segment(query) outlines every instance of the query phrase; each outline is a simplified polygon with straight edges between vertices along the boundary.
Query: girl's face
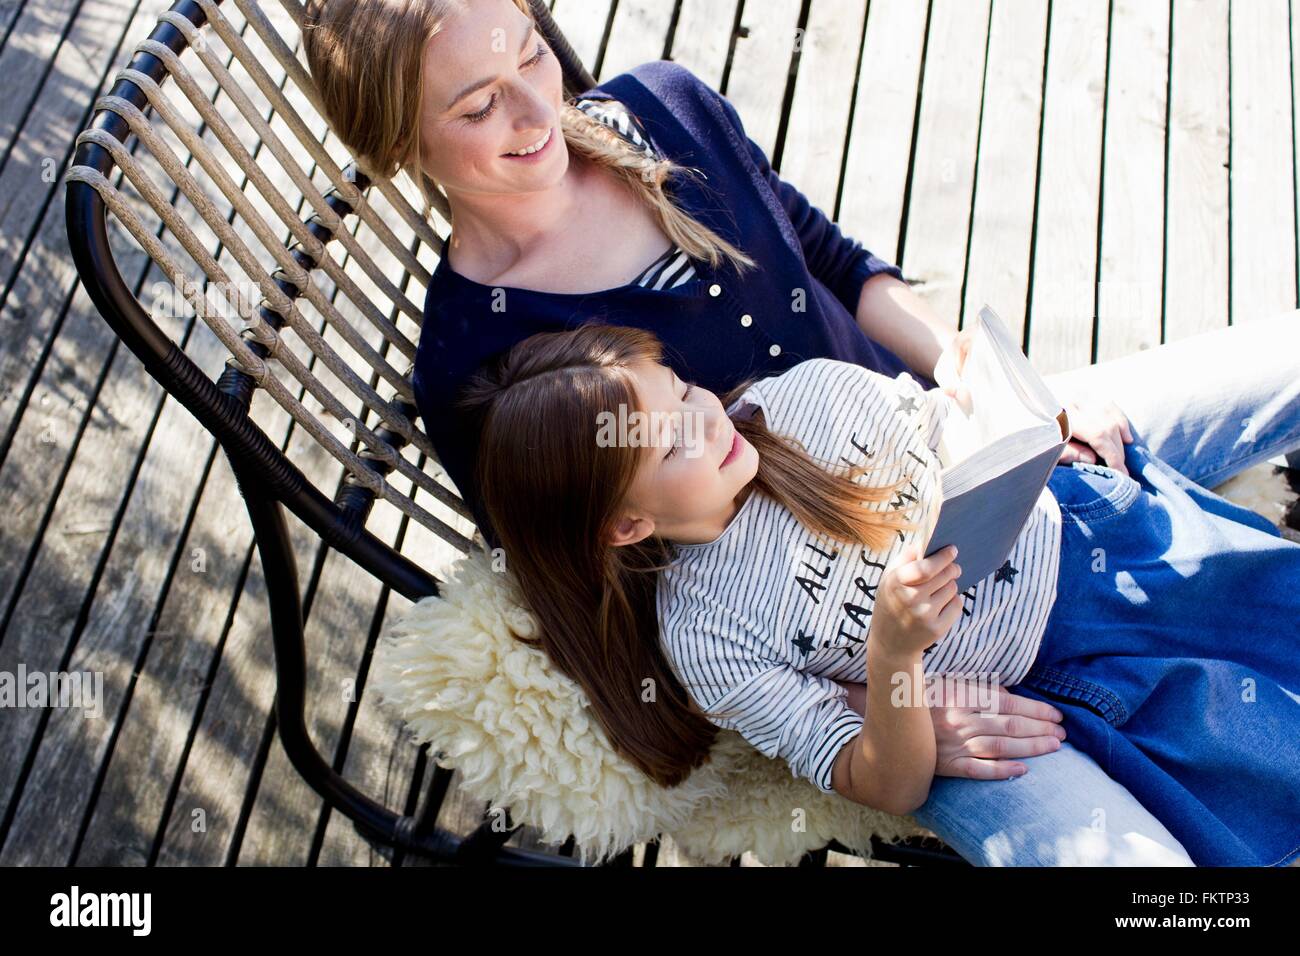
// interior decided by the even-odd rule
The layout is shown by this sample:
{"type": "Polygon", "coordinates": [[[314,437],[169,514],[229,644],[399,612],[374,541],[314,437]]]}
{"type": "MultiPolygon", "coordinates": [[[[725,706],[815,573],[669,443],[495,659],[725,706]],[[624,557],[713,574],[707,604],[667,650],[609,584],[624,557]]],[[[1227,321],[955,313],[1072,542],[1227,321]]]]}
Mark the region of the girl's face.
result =
{"type": "Polygon", "coordinates": [[[610,543],[617,546],[636,543],[653,533],[677,543],[701,543],[717,539],[736,512],[758,467],[758,452],[736,430],[717,396],[705,389],[682,382],[667,365],[642,363],[631,367],[641,414],[639,432],[629,409],[627,435],[639,447],[641,461],[610,543]]]}
{"type": "Polygon", "coordinates": [[[449,192],[517,193],[547,189],[562,180],[568,164],[568,152],[560,127],[563,91],[561,66],[531,22],[510,0],[482,0],[461,6],[443,20],[442,29],[426,44],[421,125],[421,158],[425,172],[449,192]],[[508,155],[544,144],[544,148],[527,156],[508,155]]]}

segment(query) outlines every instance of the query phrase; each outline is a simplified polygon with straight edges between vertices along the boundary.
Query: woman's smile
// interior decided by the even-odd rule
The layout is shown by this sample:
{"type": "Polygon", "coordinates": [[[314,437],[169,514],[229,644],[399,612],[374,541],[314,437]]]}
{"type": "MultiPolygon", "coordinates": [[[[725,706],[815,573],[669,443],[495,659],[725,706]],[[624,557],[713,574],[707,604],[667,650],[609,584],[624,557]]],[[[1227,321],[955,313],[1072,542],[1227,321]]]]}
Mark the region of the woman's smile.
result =
{"type": "Polygon", "coordinates": [[[524,148],[520,151],[503,154],[504,158],[527,161],[535,160],[549,152],[554,136],[554,127],[546,133],[544,138],[524,148]]]}

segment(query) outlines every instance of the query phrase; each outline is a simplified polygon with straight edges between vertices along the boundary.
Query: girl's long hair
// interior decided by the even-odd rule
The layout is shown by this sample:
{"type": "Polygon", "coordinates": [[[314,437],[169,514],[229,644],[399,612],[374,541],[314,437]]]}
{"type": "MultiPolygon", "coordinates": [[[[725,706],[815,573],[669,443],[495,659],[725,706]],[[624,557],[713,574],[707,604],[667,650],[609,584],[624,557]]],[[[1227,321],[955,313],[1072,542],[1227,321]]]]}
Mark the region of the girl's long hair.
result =
{"type": "MultiPolygon", "coordinates": [[[[489,368],[480,371],[465,387],[459,404],[480,436],[476,484],[504,552],[505,566],[539,624],[539,637],[526,643],[544,648],[553,663],[582,687],[615,749],[663,787],[675,786],[707,758],[718,729],[686,693],[661,649],[656,604],[656,571],[673,558],[674,545],[653,535],[632,546],[612,546],[606,542],[646,451],[597,439],[597,425],[607,415],[640,410],[631,365],[662,362],[662,345],[646,330],[592,323],[571,331],[536,334],[520,342],[489,368]]],[[[878,551],[886,550],[898,532],[918,526],[895,511],[862,507],[867,502],[886,502],[906,478],[885,487],[865,487],[854,479],[883,465],[833,465],[815,460],[798,441],[770,432],[760,415],[733,417],[735,427],[758,451],[759,463],[751,494],[764,494],[784,506],[810,531],[878,551]]],[[[755,379],[750,379],[719,398],[728,408],[755,379]]]]}
{"type": "MultiPolygon", "coordinates": [[[[420,134],[425,48],[454,6],[447,0],[308,0],[304,8],[303,43],[309,70],[321,98],[327,122],[364,171],[373,178],[390,179],[404,171],[420,191],[428,219],[437,185],[423,172],[420,134]]],[[[661,157],[649,157],[613,130],[568,102],[561,108],[561,130],[571,154],[607,169],[653,212],[667,237],[691,258],[718,267],[726,260],[740,272],[758,267],[745,252],[681,209],[666,190],[671,174],[695,175],[698,171],[661,157]]],[[[511,0],[531,21],[532,17],[527,0],[511,0]]]]}

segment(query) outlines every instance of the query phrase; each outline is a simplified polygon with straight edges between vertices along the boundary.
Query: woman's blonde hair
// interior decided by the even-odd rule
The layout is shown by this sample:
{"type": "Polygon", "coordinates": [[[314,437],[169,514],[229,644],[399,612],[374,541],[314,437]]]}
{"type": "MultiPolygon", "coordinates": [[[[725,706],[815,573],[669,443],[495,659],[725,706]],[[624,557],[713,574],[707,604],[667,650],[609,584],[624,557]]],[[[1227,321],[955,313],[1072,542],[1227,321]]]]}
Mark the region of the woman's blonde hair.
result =
{"type": "MultiPolygon", "coordinates": [[[[423,72],[427,42],[440,31],[443,19],[454,9],[451,0],[307,0],[302,39],[310,71],[330,126],[368,176],[389,179],[403,171],[420,190],[426,219],[432,210],[436,185],[424,172],[421,151],[420,120],[423,107],[423,72]]],[[[673,173],[693,174],[699,171],[641,151],[613,130],[567,101],[561,110],[561,131],[571,153],[609,171],[654,212],[666,236],[691,258],[716,268],[726,259],[740,272],[758,266],[745,252],[682,210],[665,191],[673,173]]],[[[511,0],[532,21],[528,0],[511,0]]]]}

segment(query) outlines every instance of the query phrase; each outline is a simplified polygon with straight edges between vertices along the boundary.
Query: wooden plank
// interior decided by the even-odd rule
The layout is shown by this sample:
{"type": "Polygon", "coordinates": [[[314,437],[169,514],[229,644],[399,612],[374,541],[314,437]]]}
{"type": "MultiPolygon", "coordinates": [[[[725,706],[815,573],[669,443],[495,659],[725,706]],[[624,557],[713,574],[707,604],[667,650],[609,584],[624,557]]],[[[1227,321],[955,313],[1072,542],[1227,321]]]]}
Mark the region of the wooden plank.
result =
{"type": "MultiPolygon", "coordinates": [[[[35,405],[24,408],[24,418],[15,424],[13,447],[23,452],[6,458],[0,472],[0,489],[13,504],[9,531],[0,547],[1,593],[7,606],[23,583],[22,564],[36,553],[79,433],[85,424],[88,405],[93,404],[110,359],[118,347],[117,340],[76,282],[67,253],[61,191],[42,223],[36,249],[49,249],[29,259],[14,290],[13,307],[30,305],[29,314],[36,325],[51,326],[64,301],[60,289],[65,282],[74,284],[74,296],[50,357],[58,368],[47,368],[44,360],[29,372],[40,377],[40,389],[33,383],[35,405]]],[[[110,216],[109,235],[118,265],[130,287],[140,287],[145,277],[141,272],[148,264],[143,252],[122,242],[123,227],[110,216]]],[[[146,224],[159,219],[127,185],[124,192],[146,224]]],[[[132,27],[145,34],[156,19],[154,11],[143,8],[132,27]]],[[[158,169],[144,149],[136,155],[151,175],[158,169]]],[[[199,232],[202,241],[213,241],[206,227],[199,232]]],[[[147,303],[151,296],[149,285],[141,292],[147,303]]],[[[94,567],[94,557],[86,557],[87,567],[94,567]]]]}
{"type": "MultiPolygon", "coordinates": [[[[62,44],[69,20],[78,16],[79,4],[74,0],[43,0],[25,5],[14,23],[13,35],[0,51],[0,75],[5,77],[5,95],[0,98],[0,169],[12,155],[19,128],[47,78],[45,67],[53,61],[62,44]]],[[[104,28],[101,23],[91,35],[91,41],[105,47],[115,46],[120,40],[120,32],[104,28]]],[[[16,11],[12,9],[0,12],[0,21],[8,21],[16,11]]],[[[50,72],[56,83],[61,75],[56,69],[50,72]]],[[[86,13],[92,17],[96,12],[93,7],[86,13]]],[[[63,57],[64,65],[70,61],[63,57]]]]}
{"type": "Polygon", "coordinates": [[[782,113],[785,92],[790,79],[789,67],[796,42],[801,42],[798,27],[800,12],[800,0],[767,0],[763,4],[747,3],[742,11],[742,25],[736,41],[732,64],[725,88],[719,88],[733,104],[741,118],[747,135],[775,162],[774,154],[783,118],[782,113]]]}
{"type": "MultiPolygon", "coordinates": [[[[172,810],[165,823],[157,862],[161,865],[222,865],[236,860],[239,851],[246,804],[254,797],[266,747],[279,745],[269,739],[274,691],[274,659],[265,580],[256,552],[221,650],[221,656],[182,772],[172,810]]],[[[314,564],[322,548],[319,537],[290,514],[287,523],[302,586],[311,588],[314,564]]],[[[321,470],[324,451],[298,427],[293,428],[286,453],[301,466],[321,470]]],[[[310,842],[310,831],[299,830],[296,837],[305,844],[310,842]]],[[[311,606],[306,607],[307,619],[310,623],[311,606]]]]}
{"type": "Polygon", "coordinates": [[[931,17],[916,146],[906,220],[902,268],[917,291],[955,331],[960,315],[978,144],[985,57],[989,30],[989,4],[984,0],[935,0],[931,17]]]}
{"type": "Polygon", "coordinates": [[[878,860],[868,860],[858,855],[835,852],[827,852],[826,857],[826,867],[852,867],[895,866],[878,860]]]}
{"type": "Polygon", "coordinates": [[[12,36],[17,19],[24,9],[26,4],[26,0],[0,0],[0,52],[6,47],[12,36]]]}
{"type": "Polygon", "coordinates": [[[1297,304],[1295,179],[1290,29],[1286,0],[1261,0],[1255,3],[1230,5],[1230,101],[1231,107],[1230,172],[1231,244],[1230,313],[1232,324],[1260,319],[1281,311],[1295,309],[1297,304]]]}
{"type": "Polygon", "coordinates": [[[797,72],[782,154],[775,161],[784,180],[796,185],[809,201],[833,220],[849,120],[849,112],[866,9],[865,0],[819,0],[811,6],[807,25],[801,36],[797,72]]]}
{"type": "Polygon", "coordinates": [[[697,867],[698,865],[687,858],[672,838],[666,834],[660,837],[657,854],[653,863],[653,867],[697,867]]]}
{"type": "Polygon", "coordinates": [[[1164,340],[1170,342],[1229,324],[1229,131],[1228,0],[1180,0],[1173,4],[1173,45],[1171,51],[1170,106],[1168,138],[1168,191],[1165,235],[1164,340]]]}
{"type": "Polygon", "coordinates": [[[903,210],[920,87],[920,74],[926,35],[927,5],[909,0],[872,0],[868,13],[845,169],[844,184],[837,221],[845,233],[859,239],[865,247],[896,264],[901,247],[903,210]]]}
{"type": "Polygon", "coordinates": [[[1112,13],[1103,177],[1101,251],[1098,298],[1097,361],[1104,361],[1160,344],[1164,261],[1164,203],[1170,12],[1168,0],[1115,0],[1112,13]]]}
{"type": "Polygon", "coordinates": [[[1028,292],[1035,186],[1037,172],[1048,5],[1046,0],[1025,0],[1012,4],[993,4],[982,113],[973,214],[962,315],[963,326],[987,302],[1005,322],[1017,341],[1022,341],[1028,292]]]}
{"type": "MultiPolygon", "coordinates": [[[[22,137],[22,148],[0,171],[0,273],[7,283],[0,292],[0,320],[4,322],[0,343],[0,424],[7,437],[40,373],[40,366],[75,281],[75,268],[68,256],[63,211],[64,186],[61,179],[88,107],[105,88],[105,74],[116,61],[118,52],[103,34],[102,22],[120,23],[128,18],[133,5],[127,0],[89,0],[67,41],[61,46],[51,69],[65,80],[44,87],[18,135],[22,137]],[[53,159],[53,169],[44,160],[53,159]]],[[[127,29],[147,31],[167,4],[162,0],[146,0],[127,29]]],[[[127,270],[128,282],[139,274],[127,270]]],[[[51,401],[63,398],[61,389],[51,401]]]]}
{"type": "MultiPolygon", "coordinates": [[[[332,761],[351,703],[362,695],[364,682],[357,679],[375,606],[381,589],[378,581],[363,573],[344,556],[334,551],[327,552],[312,604],[306,635],[308,684],[307,725],[318,750],[332,761]]],[[[240,865],[308,864],[311,840],[322,813],[322,801],[291,765],[277,735],[260,780],[239,856],[240,865]]],[[[373,531],[385,543],[394,542],[400,522],[396,509],[384,506],[371,521],[373,531]]],[[[332,328],[326,332],[326,340],[341,347],[332,328]]],[[[274,673],[265,673],[260,679],[273,685],[274,673]]],[[[355,413],[360,402],[348,402],[355,413]]]]}
{"type": "Polygon", "coordinates": [[[612,27],[597,79],[604,81],[643,63],[662,59],[666,46],[676,0],[620,0],[616,8],[612,27]]]}
{"type": "MultiPolygon", "coordinates": [[[[224,865],[233,861],[247,788],[265,740],[274,690],[272,683],[261,678],[273,669],[273,652],[267,608],[266,584],[256,551],[230,627],[224,639],[219,665],[184,765],[171,812],[165,824],[157,858],[157,865],[224,865]]],[[[289,521],[293,549],[301,567],[309,566],[317,551],[318,538],[299,521],[289,521]]]]}
{"type": "MultiPolygon", "coordinates": [[[[419,749],[406,741],[401,728],[375,701],[375,695],[363,684],[358,692],[359,702],[342,772],[349,782],[396,812],[405,812],[419,749]]],[[[316,864],[330,866],[386,866],[393,862],[392,850],[378,848],[362,836],[347,817],[328,808],[323,809],[326,820],[324,839],[316,864]]],[[[381,624],[386,626],[409,609],[413,603],[400,595],[385,590],[381,624]]],[[[413,523],[407,521],[407,531],[413,523]]]]}
{"type": "Polygon", "coordinates": [[[1108,4],[1105,0],[1080,0],[1068,4],[1056,3],[1051,8],[1040,176],[1038,191],[1027,353],[1043,375],[1092,363],[1092,330],[1095,300],[1096,263],[1108,4]]]}
{"type": "Polygon", "coordinates": [[[599,80],[597,70],[612,9],[611,0],[554,0],[552,11],[553,18],[582,63],[599,80]]]}
{"type": "MultiPolygon", "coordinates": [[[[307,725],[317,749],[330,760],[335,753],[350,704],[360,696],[357,678],[380,585],[341,555],[330,550],[326,556],[313,601],[306,637],[308,684],[307,725]]],[[[321,799],[291,765],[277,734],[260,780],[238,857],[239,865],[304,865],[310,862],[313,838],[323,808],[321,799]]],[[[394,540],[399,522],[394,509],[384,507],[373,520],[375,533],[388,544],[394,540]]],[[[274,673],[259,674],[259,681],[274,686],[274,673]]]]}
{"type": "Polygon", "coordinates": [[[717,90],[722,90],[727,60],[732,41],[738,0],[681,0],[670,56],[672,60],[685,66],[701,79],[717,90]]]}
{"type": "MultiPolygon", "coordinates": [[[[0,658],[36,670],[58,670],[71,652],[81,626],[79,614],[88,597],[88,581],[97,573],[105,541],[115,527],[124,489],[131,475],[130,459],[157,414],[162,392],[124,348],[104,375],[113,336],[80,290],[43,373],[42,399],[51,393],[71,396],[66,402],[52,403],[20,422],[14,447],[43,450],[59,462],[75,456],[49,520],[50,533],[31,544],[35,561],[26,581],[35,585],[17,596],[0,658]],[[80,420],[87,405],[93,404],[88,423],[80,420]],[[105,463],[122,459],[122,467],[105,469],[105,463]],[[103,391],[94,383],[103,376],[103,391]]],[[[0,752],[0,806],[6,819],[17,807],[20,795],[16,789],[26,757],[39,737],[48,715],[21,711],[11,724],[0,752]]],[[[62,233],[62,209],[55,204],[41,227],[51,248],[57,248],[56,229],[62,233]]],[[[31,292],[24,282],[43,280],[31,257],[15,290],[19,302],[31,292]]],[[[48,499],[55,482],[34,480],[24,498],[48,499]]],[[[178,338],[185,323],[175,316],[161,316],[160,326],[178,338]]],[[[21,822],[6,843],[5,854],[26,853],[14,843],[23,833],[21,822]]],[[[146,30],[156,19],[156,11],[142,8],[140,21],[131,25],[146,30]]],[[[45,506],[18,511],[31,521],[45,506]]],[[[6,464],[16,468],[27,455],[12,456],[6,464]]],[[[52,474],[63,466],[50,461],[52,474]]]]}
{"type": "MultiPolygon", "coordinates": [[[[185,753],[232,610],[231,606],[251,557],[252,533],[233,475],[220,456],[208,475],[196,513],[200,518],[180,545],[181,561],[169,588],[144,659],[139,666],[140,675],[107,766],[104,780],[76,860],[77,865],[102,866],[141,865],[150,859],[161,821],[166,817],[170,789],[185,763],[185,753]]],[[[282,441],[289,417],[280,411],[281,428],[267,430],[272,441],[282,441]]],[[[261,394],[259,405],[275,404],[261,394]]]]}
{"type": "MultiPolygon", "coordinates": [[[[79,285],[68,251],[63,211],[64,191],[61,186],[38,226],[36,238],[18,276],[3,314],[20,320],[35,333],[29,337],[17,334],[6,339],[7,349],[0,347],[0,380],[8,379],[11,387],[0,400],[15,416],[12,446],[27,453],[5,457],[0,470],[0,494],[13,503],[9,532],[0,541],[0,599],[8,606],[22,582],[21,565],[39,547],[43,526],[85,418],[118,341],[79,285]],[[66,363],[56,373],[48,371],[41,353],[47,344],[38,337],[59,329],[50,358],[66,355],[66,363]],[[37,407],[25,406],[20,397],[30,389],[37,407]],[[31,384],[20,384],[19,375],[32,377],[31,384]],[[66,307],[68,316],[60,323],[58,316],[66,307]]],[[[144,253],[124,236],[125,228],[109,215],[108,234],[119,270],[130,288],[142,288],[146,302],[152,297],[142,270],[152,268],[144,253]]],[[[148,33],[166,0],[151,0],[130,24],[133,44],[148,33]]],[[[129,183],[122,185],[120,171],[115,171],[114,178],[143,221],[156,226],[160,221],[129,183]]],[[[145,149],[135,155],[156,180],[159,169],[145,149]]],[[[205,242],[214,238],[205,225],[198,232],[205,242]]]]}
{"type": "MultiPolygon", "coordinates": [[[[256,553],[230,627],[222,637],[221,655],[187,758],[181,768],[177,797],[164,824],[158,862],[163,865],[218,864],[233,860],[240,842],[243,808],[249,797],[250,780],[261,772],[260,754],[267,741],[274,693],[273,658],[265,582],[256,553]]],[[[310,589],[310,571],[321,549],[319,537],[295,519],[288,517],[289,530],[302,581],[310,589]]],[[[316,444],[304,442],[302,429],[295,428],[292,434],[307,452],[316,444]]],[[[224,482],[233,487],[233,479],[223,461],[219,464],[224,482]]],[[[302,829],[296,836],[304,845],[309,844],[312,832],[302,829]]],[[[260,393],[268,409],[274,404],[260,393]]]]}

